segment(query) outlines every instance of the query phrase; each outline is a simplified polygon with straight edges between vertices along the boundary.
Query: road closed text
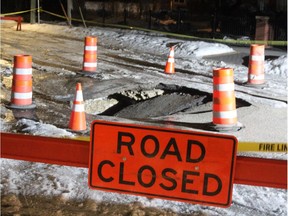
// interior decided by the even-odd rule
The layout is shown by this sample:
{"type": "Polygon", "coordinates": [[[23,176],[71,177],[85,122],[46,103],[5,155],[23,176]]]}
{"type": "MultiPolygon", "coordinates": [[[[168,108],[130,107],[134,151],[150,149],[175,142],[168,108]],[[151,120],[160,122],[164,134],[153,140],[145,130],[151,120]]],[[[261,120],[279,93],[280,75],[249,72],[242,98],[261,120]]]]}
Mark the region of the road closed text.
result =
{"type": "MultiPolygon", "coordinates": [[[[173,191],[180,187],[179,190],[184,193],[196,194],[200,194],[208,196],[214,196],[220,193],[222,188],[222,182],[219,176],[213,173],[201,173],[197,170],[197,165],[195,170],[180,170],[171,168],[168,163],[158,174],[158,169],[148,164],[149,160],[146,161],[147,164],[140,165],[137,169],[133,176],[130,175],[129,162],[127,161],[127,157],[123,157],[124,162],[116,163],[110,160],[103,160],[98,164],[97,173],[100,180],[104,182],[110,182],[115,181],[120,184],[133,186],[137,185],[141,187],[148,188],[154,187],[157,183],[161,189],[168,191],[173,191]],[[201,189],[193,185],[196,182],[203,182],[203,186],[201,189]],[[209,189],[209,182],[214,184],[213,190],[209,189]]],[[[135,148],[142,154],[142,156],[148,158],[146,159],[158,158],[162,160],[173,157],[179,162],[184,162],[194,164],[196,164],[204,160],[206,152],[204,145],[196,140],[187,140],[186,150],[185,155],[181,155],[175,138],[171,137],[167,143],[161,143],[161,145],[165,145],[163,152],[160,152],[160,143],[156,136],[150,135],[146,135],[137,143],[141,145],[135,145],[135,137],[130,133],[118,132],[117,147],[117,153],[122,155],[122,152],[128,153],[129,157],[134,156],[135,148]],[[193,154],[197,147],[197,155],[193,154]],[[151,149],[148,153],[148,144],[151,149]]],[[[123,155],[127,156],[127,154],[123,154],[123,155]]]]}
{"type": "MultiPolygon", "coordinates": [[[[201,136],[194,136],[177,131],[175,133],[161,129],[157,130],[144,128],[132,128],[124,126],[113,125],[110,129],[109,133],[106,138],[96,135],[107,130],[107,125],[98,124],[96,126],[94,139],[92,139],[92,155],[90,159],[89,176],[89,184],[92,188],[131,193],[133,194],[185,201],[190,201],[194,203],[201,202],[213,205],[227,206],[231,203],[232,177],[234,156],[222,164],[225,155],[215,156],[212,151],[215,147],[211,147],[204,142],[208,139],[201,136]]],[[[214,137],[210,140],[216,140],[220,138],[214,137]]],[[[234,152],[234,147],[231,148],[230,153],[234,152]]],[[[216,150],[215,154],[222,151],[216,150]]]]}

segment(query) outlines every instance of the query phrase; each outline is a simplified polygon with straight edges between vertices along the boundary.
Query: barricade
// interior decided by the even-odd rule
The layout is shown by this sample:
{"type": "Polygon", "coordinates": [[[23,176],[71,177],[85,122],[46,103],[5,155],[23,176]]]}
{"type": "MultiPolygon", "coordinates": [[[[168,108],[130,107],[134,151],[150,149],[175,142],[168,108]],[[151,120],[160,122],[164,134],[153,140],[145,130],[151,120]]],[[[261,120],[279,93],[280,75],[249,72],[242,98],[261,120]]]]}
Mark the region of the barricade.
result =
{"type": "MultiPolygon", "coordinates": [[[[1,132],[1,157],[6,158],[36,162],[79,167],[88,168],[89,162],[90,141],[49,137],[19,134],[5,133],[1,132]]],[[[280,188],[287,189],[287,160],[266,159],[257,157],[253,158],[249,157],[237,156],[236,161],[234,184],[243,184],[248,185],[280,188]]]]}
{"type": "Polygon", "coordinates": [[[265,84],[264,67],[265,54],[264,53],[265,49],[265,45],[261,45],[253,44],[250,47],[250,54],[248,72],[248,81],[247,85],[252,85],[257,86],[265,84]]]}
{"type": "Polygon", "coordinates": [[[21,24],[23,20],[23,17],[19,16],[2,16],[4,17],[0,17],[1,20],[13,20],[17,22],[16,32],[17,31],[21,31],[21,24]]]}
{"type": "Polygon", "coordinates": [[[174,47],[172,47],[174,46],[170,47],[170,52],[168,58],[168,59],[165,66],[165,70],[164,70],[166,74],[174,74],[175,72],[175,67],[174,52],[174,47]]]}
{"type": "Polygon", "coordinates": [[[89,36],[85,37],[84,55],[83,60],[83,67],[82,72],[86,72],[91,73],[96,72],[97,66],[97,37],[89,36]]]}
{"type": "Polygon", "coordinates": [[[36,106],[32,101],[32,57],[29,55],[15,55],[14,58],[13,77],[11,93],[11,103],[7,106],[8,108],[17,109],[32,109],[36,107],[36,106]]]}
{"type": "Polygon", "coordinates": [[[82,131],[86,130],[86,118],[84,106],[82,90],[81,83],[77,83],[76,88],[75,98],[74,98],[72,110],[69,123],[69,129],[73,130],[74,131],[82,131]]]}

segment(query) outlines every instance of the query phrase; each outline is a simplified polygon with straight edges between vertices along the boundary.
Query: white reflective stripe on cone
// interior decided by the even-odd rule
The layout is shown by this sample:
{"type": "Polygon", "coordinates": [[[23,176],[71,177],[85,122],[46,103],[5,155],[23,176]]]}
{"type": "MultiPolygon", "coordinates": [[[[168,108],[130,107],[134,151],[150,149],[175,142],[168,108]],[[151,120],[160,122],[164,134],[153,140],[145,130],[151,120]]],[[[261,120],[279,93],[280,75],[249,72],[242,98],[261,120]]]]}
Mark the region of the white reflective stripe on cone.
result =
{"type": "Polygon", "coordinates": [[[73,111],[78,112],[84,112],[85,108],[84,110],[84,104],[73,104],[73,111]]]}
{"type": "Polygon", "coordinates": [[[265,60],[265,56],[263,55],[259,56],[255,55],[251,55],[250,58],[252,61],[264,61],[265,60]]]}
{"type": "Polygon", "coordinates": [[[13,94],[13,98],[16,99],[28,99],[32,98],[32,92],[22,93],[14,92],[13,94]]]}
{"type": "Polygon", "coordinates": [[[32,75],[32,68],[13,68],[14,73],[18,75],[32,75]]]}
{"type": "Polygon", "coordinates": [[[88,62],[84,62],[84,67],[97,67],[97,62],[92,63],[88,62]]]}
{"type": "Polygon", "coordinates": [[[236,118],[237,116],[237,111],[235,110],[231,110],[233,111],[227,111],[217,112],[213,112],[213,117],[218,118],[236,118]]]}
{"type": "Polygon", "coordinates": [[[213,85],[213,89],[219,91],[234,91],[234,83],[226,83],[228,84],[223,84],[213,85]]]}
{"type": "Polygon", "coordinates": [[[174,63],[174,58],[168,58],[168,62],[173,63],[174,63]]]}
{"type": "Polygon", "coordinates": [[[174,50],[171,50],[170,52],[170,56],[173,57],[174,57],[174,50]]]}
{"type": "Polygon", "coordinates": [[[83,101],[83,96],[82,91],[76,91],[76,94],[75,101],[83,101]]]}
{"type": "Polygon", "coordinates": [[[249,79],[252,80],[264,80],[264,74],[254,75],[256,74],[249,74],[249,79]]]}
{"type": "Polygon", "coordinates": [[[97,46],[85,46],[85,50],[90,51],[97,51],[97,46]]]}

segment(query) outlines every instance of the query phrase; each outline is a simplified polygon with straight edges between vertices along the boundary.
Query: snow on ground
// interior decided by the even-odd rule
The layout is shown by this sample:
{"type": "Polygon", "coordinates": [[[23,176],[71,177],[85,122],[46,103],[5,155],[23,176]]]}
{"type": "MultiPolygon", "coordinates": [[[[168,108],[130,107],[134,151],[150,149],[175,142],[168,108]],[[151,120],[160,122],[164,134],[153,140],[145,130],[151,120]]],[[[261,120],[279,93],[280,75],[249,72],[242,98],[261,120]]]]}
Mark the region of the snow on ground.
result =
{"type": "MultiPolygon", "coordinates": [[[[287,78],[287,55],[284,55],[274,60],[269,60],[265,62],[265,74],[271,74],[278,75],[279,78],[283,78],[281,77],[285,78],[283,79],[287,78]]],[[[286,88],[287,90],[287,86],[286,84],[286,88]]]]}
{"type": "MultiPolygon", "coordinates": [[[[164,36],[158,33],[150,33],[141,31],[121,29],[115,29],[95,27],[87,28],[76,27],[70,28],[59,25],[57,26],[42,24],[40,29],[37,25],[29,25],[29,30],[45,33],[63,35],[64,39],[69,34],[82,40],[86,36],[97,36],[98,42],[106,46],[111,47],[111,54],[116,47],[121,47],[121,52],[117,54],[122,57],[130,57],[136,59],[144,60],[148,63],[159,63],[159,56],[167,58],[169,50],[168,44],[176,44],[175,49],[175,70],[182,69],[193,71],[195,75],[188,78],[194,82],[192,87],[208,92],[213,92],[211,84],[204,83],[198,79],[197,74],[202,75],[211,75],[213,68],[222,67],[229,67],[234,69],[234,81],[243,84],[247,82],[247,76],[248,70],[246,66],[240,65],[236,65],[222,61],[217,61],[209,60],[203,57],[207,56],[224,54],[229,55],[233,55],[236,51],[234,48],[227,45],[210,42],[182,40],[164,36]]],[[[269,60],[265,61],[265,78],[270,82],[261,90],[264,94],[282,98],[285,100],[287,99],[287,54],[284,54],[277,59],[269,60]]],[[[276,107],[286,107],[287,103],[275,102],[272,103],[263,99],[259,100],[240,93],[243,89],[246,92],[258,92],[254,89],[249,89],[242,86],[235,86],[236,90],[239,90],[236,95],[252,103],[254,102],[264,104],[272,105],[276,107]]],[[[127,74],[136,79],[146,79],[138,74],[127,74]]],[[[108,79],[112,75],[107,74],[101,74],[103,79],[108,79]]],[[[105,68],[107,65],[99,63],[98,68],[105,68]]],[[[126,75],[124,70],[121,75],[117,74],[114,78],[126,75]]],[[[97,73],[97,77],[101,76],[97,73]]],[[[163,62],[163,68],[165,63],[163,62]]]]}
{"type": "MultiPolygon", "coordinates": [[[[164,209],[169,208],[179,213],[188,214],[192,212],[200,212],[209,215],[241,215],[266,216],[273,215],[278,216],[283,215],[287,215],[287,194],[285,190],[239,185],[234,185],[233,198],[233,203],[231,207],[226,209],[196,205],[179,202],[156,199],[150,199],[143,197],[91,190],[88,187],[87,179],[88,173],[87,169],[27,162],[5,159],[1,159],[1,192],[4,194],[12,192],[16,194],[37,195],[41,194],[45,196],[59,195],[66,199],[85,199],[90,198],[99,201],[121,203],[139,202],[146,206],[155,207],[164,209]]],[[[116,44],[122,47],[124,54],[126,49],[142,53],[138,58],[146,58],[148,62],[158,61],[152,57],[154,53],[161,54],[167,57],[167,44],[172,43],[177,43],[174,55],[178,57],[176,68],[190,69],[195,72],[201,74],[210,74],[214,66],[221,67],[233,67],[235,74],[235,81],[242,83],[246,82],[247,67],[240,65],[234,65],[223,62],[216,62],[212,60],[203,59],[204,56],[231,53],[236,53],[233,48],[222,44],[197,41],[192,41],[169,38],[159,34],[136,31],[136,30],[131,31],[115,29],[95,27],[87,28],[76,27],[70,28],[59,25],[42,24],[40,29],[38,25],[27,25],[30,31],[35,31],[54,34],[61,34],[64,36],[72,35],[81,39],[86,35],[96,35],[102,43],[110,44],[111,48],[116,44]]],[[[287,98],[287,54],[273,60],[269,60],[265,61],[265,74],[269,80],[269,85],[263,90],[276,97],[287,98]]],[[[74,134],[64,129],[58,128],[52,125],[26,119],[22,119],[17,122],[18,126],[24,127],[23,132],[36,135],[66,137],[74,134]]],[[[252,103],[257,104],[262,103],[269,107],[274,107],[275,110],[287,107],[287,103],[276,101],[265,101],[265,99],[257,101],[252,97],[245,95],[245,99],[252,103]]],[[[1,132],[13,132],[7,112],[5,118],[1,117],[1,132]]],[[[212,91],[211,85],[200,83],[197,86],[197,76],[192,78],[195,82],[197,87],[208,92],[212,91]]],[[[287,116],[282,116],[283,120],[287,125],[287,116]]],[[[286,134],[282,135],[281,142],[288,136],[286,134]]],[[[245,87],[239,87],[239,91],[245,87]]],[[[282,158],[286,158],[286,155],[282,156],[282,158]]],[[[240,92],[239,97],[243,96],[240,92]]]]}

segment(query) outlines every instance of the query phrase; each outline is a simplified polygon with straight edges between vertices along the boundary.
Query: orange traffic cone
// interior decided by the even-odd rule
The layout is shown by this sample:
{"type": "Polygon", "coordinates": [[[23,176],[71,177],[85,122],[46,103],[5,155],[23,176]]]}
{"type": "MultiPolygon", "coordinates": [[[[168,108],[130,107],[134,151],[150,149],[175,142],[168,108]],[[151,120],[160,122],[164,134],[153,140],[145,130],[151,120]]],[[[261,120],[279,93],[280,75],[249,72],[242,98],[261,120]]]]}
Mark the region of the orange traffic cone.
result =
{"type": "Polygon", "coordinates": [[[265,83],[264,68],[265,55],[264,54],[265,49],[265,45],[260,45],[252,44],[250,47],[250,55],[248,71],[248,83],[246,84],[255,85],[263,84],[265,83]]]}
{"type": "Polygon", "coordinates": [[[89,36],[85,37],[84,55],[83,58],[83,67],[82,71],[91,73],[92,72],[96,72],[97,66],[97,37],[89,36]]]}
{"type": "Polygon", "coordinates": [[[11,98],[11,103],[7,106],[8,108],[23,109],[32,109],[36,107],[36,105],[32,103],[32,57],[29,55],[16,55],[15,57],[14,55],[13,77],[12,85],[11,98]]]}
{"type": "Polygon", "coordinates": [[[229,130],[236,126],[237,126],[237,119],[236,102],[234,90],[234,84],[233,69],[229,68],[219,68],[213,70],[213,124],[217,126],[215,128],[218,130],[229,130]]]}
{"type": "Polygon", "coordinates": [[[175,72],[175,68],[174,63],[175,65],[174,56],[174,46],[172,46],[171,48],[170,46],[170,51],[167,62],[166,63],[165,70],[164,70],[166,74],[174,74],[175,72]]]}
{"type": "Polygon", "coordinates": [[[84,107],[83,97],[81,83],[77,83],[76,88],[76,92],[75,97],[73,103],[72,111],[69,124],[69,128],[74,131],[81,131],[86,130],[86,117],[84,107]]]}

